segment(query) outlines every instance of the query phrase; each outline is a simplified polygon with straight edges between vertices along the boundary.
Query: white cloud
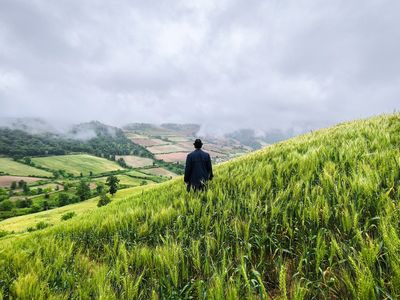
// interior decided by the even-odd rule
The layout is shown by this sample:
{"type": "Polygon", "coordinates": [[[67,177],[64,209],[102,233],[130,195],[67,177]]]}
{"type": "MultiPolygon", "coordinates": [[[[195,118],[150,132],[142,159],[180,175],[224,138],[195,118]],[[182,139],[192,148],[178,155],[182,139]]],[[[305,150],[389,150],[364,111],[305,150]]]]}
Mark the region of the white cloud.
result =
{"type": "Polygon", "coordinates": [[[203,124],[203,130],[210,133],[249,127],[259,130],[274,128],[301,128],[306,129],[329,125],[339,121],[392,111],[399,108],[400,87],[400,17],[400,2],[394,0],[340,1],[320,2],[311,0],[291,1],[260,0],[240,1],[123,1],[28,1],[2,0],[0,15],[0,117],[19,116],[36,116],[73,122],[96,119],[114,124],[133,122],[197,122],[203,124]]]}

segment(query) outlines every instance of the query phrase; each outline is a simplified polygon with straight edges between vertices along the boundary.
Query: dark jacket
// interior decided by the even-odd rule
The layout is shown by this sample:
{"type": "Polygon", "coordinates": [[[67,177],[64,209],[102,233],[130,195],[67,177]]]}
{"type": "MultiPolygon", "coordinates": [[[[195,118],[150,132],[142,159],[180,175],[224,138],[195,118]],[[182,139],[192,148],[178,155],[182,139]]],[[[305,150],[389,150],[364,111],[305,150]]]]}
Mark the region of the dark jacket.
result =
{"type": "Polygon", "coordinates": [[[200,149],[197,149],[189,154],[188,155],[186,161],[185,173],[184,178],[185,183],[187,183],[189,188],[191,186],[195,188],[201,188],[206,181],[213,178],[212,166],[211,162],[210,155],[200,149]]]}

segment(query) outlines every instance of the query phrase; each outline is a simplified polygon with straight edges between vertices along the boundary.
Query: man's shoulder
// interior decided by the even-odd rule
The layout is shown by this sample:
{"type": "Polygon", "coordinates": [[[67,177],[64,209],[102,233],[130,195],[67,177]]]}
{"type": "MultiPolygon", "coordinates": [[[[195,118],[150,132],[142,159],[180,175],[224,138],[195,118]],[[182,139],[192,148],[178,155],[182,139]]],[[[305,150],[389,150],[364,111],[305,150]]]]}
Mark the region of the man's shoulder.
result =
{"type": "Polygon", "coordinates": [[[198,158],[199,156],[204,157],[204,156],[209,157],[209,153],[206,152],[201,149],[199,150],[195,150],[190,153],[186,156],[191,157],[197,156],[198,158]]]}

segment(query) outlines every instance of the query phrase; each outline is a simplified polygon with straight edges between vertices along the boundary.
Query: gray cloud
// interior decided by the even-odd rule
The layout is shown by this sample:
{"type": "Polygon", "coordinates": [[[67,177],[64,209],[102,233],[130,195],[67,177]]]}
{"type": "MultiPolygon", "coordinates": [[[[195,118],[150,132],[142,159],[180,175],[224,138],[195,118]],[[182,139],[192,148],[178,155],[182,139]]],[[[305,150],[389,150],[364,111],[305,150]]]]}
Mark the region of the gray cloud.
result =
{"type": "Polygon", "coordinates": [[[218,133],[245,127],[258,130],[279,129],[294,129],[301,131],[328,125],[345,120],[399,110],[400,86],[400,2],[393,0],[342,1],[336,0],[326,2],[306,0],[294,1],[261,0],[241,1],[226,0],[220,1],[90,1],[0,0],[0,118],[25,116],[40,117],[55,121],[74,122],[95,119],[117,125],[132,122],[197,122],[203,125],[203,132],[218,133]]]}

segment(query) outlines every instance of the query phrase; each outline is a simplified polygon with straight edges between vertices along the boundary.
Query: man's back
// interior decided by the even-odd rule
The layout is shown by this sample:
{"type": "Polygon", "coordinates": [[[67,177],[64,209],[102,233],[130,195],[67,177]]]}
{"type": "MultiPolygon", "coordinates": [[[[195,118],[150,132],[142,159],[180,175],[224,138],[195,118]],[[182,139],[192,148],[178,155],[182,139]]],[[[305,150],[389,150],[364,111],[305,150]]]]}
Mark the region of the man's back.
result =
{"type": "Polygon", "coordinates": [[[210,155],[200,149],[196,149],[196,150],[187,155],[186,163],[184,181],[190,186],[197,188],[201,188],[207,180],[211,180],[213,176],[210,155]]]}

